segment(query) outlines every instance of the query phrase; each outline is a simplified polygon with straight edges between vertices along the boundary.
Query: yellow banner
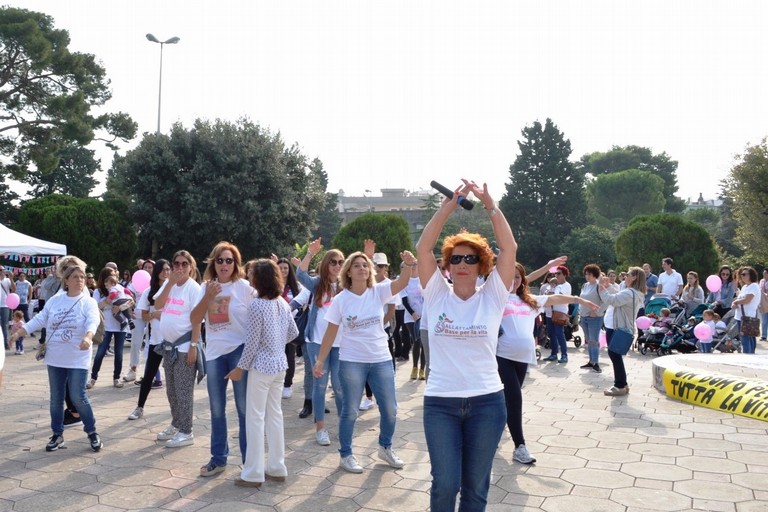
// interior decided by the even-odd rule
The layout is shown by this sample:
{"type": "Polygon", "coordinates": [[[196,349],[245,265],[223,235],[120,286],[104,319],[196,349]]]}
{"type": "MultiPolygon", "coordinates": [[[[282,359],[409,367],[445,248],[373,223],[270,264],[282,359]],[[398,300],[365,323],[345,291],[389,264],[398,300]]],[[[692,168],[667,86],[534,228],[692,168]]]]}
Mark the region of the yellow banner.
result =
{"type": "Polygon", "coordinates": [[[755,379],[750,379],[721,374],[714,375],[686,370],[676,371],[665,369],[663,376],[664,385],[667,396],[681,400],[692,404],[761,420],[768,421],[768,382],[755,379]]]}

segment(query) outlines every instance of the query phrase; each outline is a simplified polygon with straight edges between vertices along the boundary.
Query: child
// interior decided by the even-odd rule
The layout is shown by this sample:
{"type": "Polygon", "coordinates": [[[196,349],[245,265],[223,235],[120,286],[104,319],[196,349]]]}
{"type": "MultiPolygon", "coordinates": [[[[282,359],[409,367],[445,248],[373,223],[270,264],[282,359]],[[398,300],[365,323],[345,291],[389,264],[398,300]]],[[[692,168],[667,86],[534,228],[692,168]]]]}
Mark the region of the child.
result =
{"type": "MultiPolygon", "coordinates": [[[[11,329],[11,334],[15,333],[19,330],[24,326],[24,314],[20,309],[14,312],[12,324],[11,329]]],[[[23,336],[20,336],[16,341],[16,348],[15,355],[24,355],[23,344],[23,336]]]]}
{"type": "Polygon", "coordinates": [[[711,353],[712,349],[712,343],[714,334],[716,329],[715,315],[714,310],[708,309],[703,312],[702,318],[703,318],[701,323],[710,327],[710,333],[708,337],[699,341],[699,351],[703,353],[711,353]]]}
{"type": "MultiPolygon", "coordinates": [[[[118,285],[117,277],[113,276],[109,276],[104,280],[105,287],[108,288],[109,292],[108,298],[112,306],[120,306],[132,300],[131,297],[126,294],[124,288],[118,285]]],[[[119,311],[112,316],[120,323],[121,331],[128,325],[132,331],[135,328],[130,308],[119,311]]]]}
{"type": "Polygon", "coordinates": [[[661,316],[658,322],[663,322],[667,328],[668,326],[672,324],[674,320],[671,316],[671,310],[667,308],[663,308],[659,311],[661,316]]]}

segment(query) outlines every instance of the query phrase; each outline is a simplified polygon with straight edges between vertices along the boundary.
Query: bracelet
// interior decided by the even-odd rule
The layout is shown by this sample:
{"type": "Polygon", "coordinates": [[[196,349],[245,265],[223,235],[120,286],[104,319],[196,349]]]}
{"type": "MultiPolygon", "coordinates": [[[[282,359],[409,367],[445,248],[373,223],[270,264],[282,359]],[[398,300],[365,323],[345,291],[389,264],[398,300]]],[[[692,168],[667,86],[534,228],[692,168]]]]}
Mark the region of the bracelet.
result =
{"type": "Polygon", "coordinates": [[[496,215],[498,211],[498,210],[495,206],[491,209],[484,208],[488,213],[489,217],[492,217],[496,215]]]}
{"type": "Polygon", "coordinates": [[[199,342],[190,342],[190,346],[193,347],[197,347],[199,344],[199,342]]]}

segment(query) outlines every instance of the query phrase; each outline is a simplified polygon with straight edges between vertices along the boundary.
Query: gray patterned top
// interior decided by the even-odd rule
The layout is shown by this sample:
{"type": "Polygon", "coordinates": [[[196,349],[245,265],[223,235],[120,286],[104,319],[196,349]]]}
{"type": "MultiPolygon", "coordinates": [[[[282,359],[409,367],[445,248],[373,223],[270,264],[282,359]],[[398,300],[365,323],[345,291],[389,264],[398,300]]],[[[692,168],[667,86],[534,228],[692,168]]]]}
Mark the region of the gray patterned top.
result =
{"type": "Polygon", "coordinates": [[[288,366],[285,351],[285,345],[297,337],[298,331],[288,303],[280,297],[273,299],[255,298],[249,306],[246,327],[246,339],[244,349],[238,367],[247,370],[253,369],[264,374],[276,374],[286,370],[288,366]]]}

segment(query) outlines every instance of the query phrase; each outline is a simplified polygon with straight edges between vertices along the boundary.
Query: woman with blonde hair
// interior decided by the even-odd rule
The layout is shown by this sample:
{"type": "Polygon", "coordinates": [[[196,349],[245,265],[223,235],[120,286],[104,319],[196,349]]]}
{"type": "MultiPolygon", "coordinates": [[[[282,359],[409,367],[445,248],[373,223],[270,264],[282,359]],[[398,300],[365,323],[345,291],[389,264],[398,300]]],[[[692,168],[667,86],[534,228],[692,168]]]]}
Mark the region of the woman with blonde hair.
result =
{"type": "MultiPolygon", "coordinates": [[[[234,244],[222,240],[212,250],[208,257],[203,278],[204,282],[198,293],[196,305],[191,313],[191,321],[194,328],[193,339],[198,339],[202,321],[205,320],[206,332],[206,378],[211,416],[211,459],[200,470],[201,476],[211,476],[224,471],[229,453],[226,410],[227,406],[227,380],[225,376],[236,367],[241,358],[245,344],[247,312],[254,295],[254,290],[245,278],[240,251],[234,244]]],[[[239,426],[239,440],[241,457],[245,458],[246,448],[245,422],[246,418],[245,405],[246,401],[247,377],[241,380],[233,381],[232,385],[239,426]]]]}
{"type": "Polygon", "coordinates": [[[681,295],[681,300],[685,305],[687,315],[690,315],[697,306],[704,303],[704,292],[699,282],[699,277],[697,273],[693,271],[689,271],[687,275],[687,281],[681,295]]]}

